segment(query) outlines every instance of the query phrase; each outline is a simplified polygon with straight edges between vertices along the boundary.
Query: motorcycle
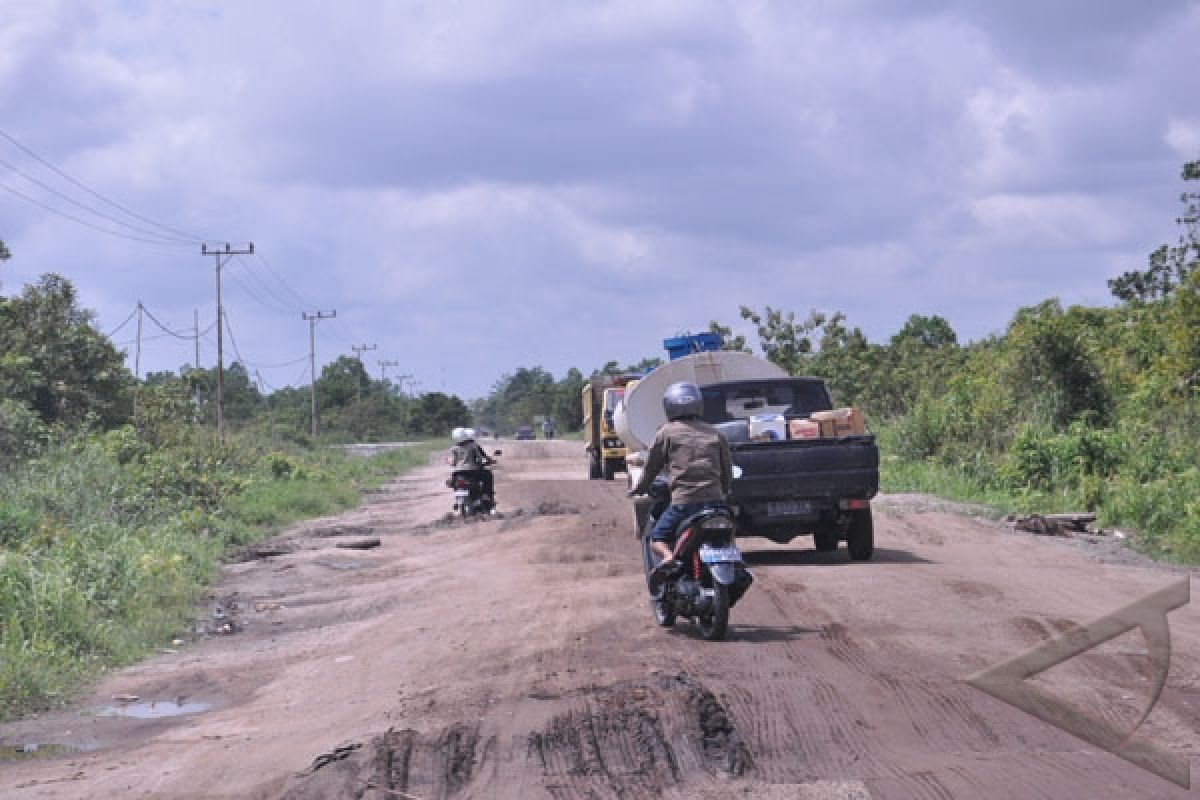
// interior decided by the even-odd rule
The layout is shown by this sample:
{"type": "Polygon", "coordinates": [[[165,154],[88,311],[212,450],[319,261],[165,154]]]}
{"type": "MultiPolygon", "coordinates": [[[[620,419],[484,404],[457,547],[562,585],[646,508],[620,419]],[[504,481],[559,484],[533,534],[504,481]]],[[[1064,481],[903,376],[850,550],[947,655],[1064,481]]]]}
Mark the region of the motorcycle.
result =
{"type": "Polygon", "coordinates": [[[641,532],[644,566],[655,620],[661,627],[672,627],[679,615],[693,620],[706,640],[722,640],[727,633],[730,610],[747,591],[754,577],[746,566],[736,542],[736,523],[733,510],[726,506],[714,504],[683,520],[676,529],[675,559],[679,564],[674,573],[662,577],[661,584],[651,580],[651,573],[661,560],[652,548],[650,535],[656,518],[669,506],[669,492],[664,500],[661,495],[667,489],[656,485],[652,495],[657,501],[641,532]]]}
{"type": "MultiPolygon", "coordinates": [[[[484,476],[491,472],[483,468],[482,470],[453,470],[448,483],[453,490],[455,499],[454,510],[460,513],[464,520],[476,515],[487,516],[495,512],[494,496],[486,492],[484,476]]],[[[498,457],[501,453],[497,450],[493,454],[498,457]]]]}
{"type": "Polygon", "coordinates": [[[479,470],[453,472],[450,480],[455,496],[454,510],[459,512],[464,520],[474,515],[488,515],[494,510],[494,504],[490,496],[483,492],[483,480],[479,470]]]}

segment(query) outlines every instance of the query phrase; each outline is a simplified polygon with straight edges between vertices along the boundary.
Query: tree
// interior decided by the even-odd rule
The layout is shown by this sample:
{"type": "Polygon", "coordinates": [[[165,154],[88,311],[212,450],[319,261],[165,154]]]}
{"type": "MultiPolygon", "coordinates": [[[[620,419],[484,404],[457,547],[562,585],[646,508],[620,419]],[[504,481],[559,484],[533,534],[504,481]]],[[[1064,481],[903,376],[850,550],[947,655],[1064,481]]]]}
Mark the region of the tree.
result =
{"type": "Polygon", "coordinates": [[[415,433],[434,436],[445,436],[455,427],[469,425],[471,418],[470,411],[460,398],[439,392],[435,392],[422,395],[416,399],[411,410],[410,429],[415,433]]]}
{"type": "Polygon", "coordinates": [[[837,405],[862,404],[869,394],[870,386],[880,380],[873,349],[859,327],[849,328],[844,325],[845,313],[835,312],[825,322],[818,352],[810,363],[815,374],[824,378],[837,405]]]}
{"type": "Polygon", "coordinates": [[[317,382],[316,389],[319,408],[325,409],[345,407],[362,394],[362,388],[369,383],[369,378],[362,363],[358,358],[343,355],[331,363],[325,365],[317,382]]]}
{"type": "Polygon", "coordinates": [[[76,425],[91,417],[105,428],[127,421],[131,410],[132,376],[124,366],[123,356],[95,326],[93,312],[78,307],[76,293],[72,284],[60,275],[51,273],[42,276],[36,284],[27,286],[20,296],[0,302],[0,390],[5,396],[25,402],[47,423],[61,422],[76,425]]]}
{"type": "MultiPolygon", "coordinates": [[[[1129,271],[1107,282],[1110,290],[1116,298],[1128,304],[1145,303],[1166,297],[1200,266],[1200,191],[1184,191],[1180,197],[1185,209],[1176,222],[1182,229],[1178,242],[1175,246],[1162,245],[1150,254],[1148,268],[1143,271],[1129,271]]],[[[1181,176],[1184,181],[1200,181],[1200,160],[1184,164],[1181,176]]]]}
{"type": "Polygon", "coordinates": [[[940,316],[936,315],[928,317],[917,314],[911,314],[902,329],[891,338],[892,347],[902,346],[906,343],[913,342],[924,348],[940,348],[957,344],[957,335],[948,322],[940,316]]]}
{"type": "Polygon", "coordinates": [[[721,337],[721,349],[727,351],[745,352],[749,353],[753,351],[746,345],[746,340],[744,335],[734,335],[731,327],[722,325],[716,320],[710,320],[708,332],[713,333],[721,337]]]}
{"type": "Polygon", "coordinates": [[[750,321],[756,326],[760,347],[766,358],[793,375],[803,374],[810,371],[808,366],[813,350],[812,336],[826,323],[826,315],[813,309],[807,319],[797,323],[794,312],[786,312],[766,306],[763,315],[748,306],[740,306],[740,313],[742,318],[750,321]]]}
{"type": "Polygon", "coordinates": [[[1111,405],[1111,396],[1089,346],[1089,336],[1097,321],[1086,309],[1077,308],[1065,313],[1057,299],[1049,299],[1036,306],[1020,309],[1010,324],[1004,346],[1011,358],[1011,366],[1007,377],[1009,391],[1016,397],[1026,396],[1027,419],[1062,430],[1071,422],[1085,416],[1100,424],[1107,422],[1111,405]]]}

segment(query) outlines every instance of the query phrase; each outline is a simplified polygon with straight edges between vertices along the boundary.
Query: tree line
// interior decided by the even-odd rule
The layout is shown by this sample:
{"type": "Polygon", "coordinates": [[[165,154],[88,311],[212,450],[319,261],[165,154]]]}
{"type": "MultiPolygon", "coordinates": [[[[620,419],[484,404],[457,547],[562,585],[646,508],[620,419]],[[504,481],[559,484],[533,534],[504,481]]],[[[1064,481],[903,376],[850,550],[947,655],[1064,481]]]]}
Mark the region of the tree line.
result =
{"type": "MultiPolygon", "coordinates": [[[[1073,505],[1096,510],[1103,518],[1143,527],[1165,552],[1200,559],[1200,509],[1190,499],[1200,492],[1200,455],[1194,443],[1200,426],[1200,206],[1200,161],[1184,164],[1177,240],[1153,250],[1144,266],[1108,280],[1114,303],[1105,307],[1065,306],[1055,297],[1016,311],[1003,332],[962,344],[952,326],[941,316],[914,314],[885,342],[872,342],[840,312],[739,307],[740,320],[751,325],[758,352],[790,373],[824,376],[838,403],[860,405],[878,430],[885,458],[940,470],[981,493],[1007,491],[1013,504],[1073,505]]],[[[155,373],[138,383],[123,366],[123,355],[94,326],[90,312],[80,309],[71,282],[51,273],[15,296],[0,301],[0,453],[17,454],[37,448],[56,427],[87,426],[103,428],[134,422],[134,396],[147,409],[162,395],[199,422],[212,423],[212,370],[184,368],[177,373],[155,373]]],[[[504,434],[548,416],[563,433],[581,427],[580,389],[590,376],[651,369],[661,361],[652,357],[624,366],[613,360],[587,373],[572,367],[560,380],[539,366],[521,367],[500,377],[487,395],[467,405],[457,397],[436,393],[411,397],[389,382],[371,380],[358,360],[344,356],[325,366],[317,382],[319,419],[330,437],[366,439],[445,434],[454,425],[469,424],[504,434]]],[[[264,395],[253,385],[245,368],[235,362],[226,373],[226,413],[231,423],[261,427],[286,436],[305,437],[310,415],[308,389],[286,388],[264,395]]],[[[752,344],[715,319],[709,329],[723,334],[726,348],[749,350],[752,344]]],[[[12,256],[0,242],[0,262],[12,256]]]]}
{"type": "MultiPolygon", "coordinates": [[[[170,406],[178,421],[210,426],[215,423],[215,369],[184,365],[177,371],[152,372],[139,382],[124,364],[125,356],[96,326],[93,313],[81,307],[73,284],[63,276],[49,272],[11,297],[0,296],[0,458],[10,463],[39,451],[53,436],[86,430],[105,431],[127,424],[140,427],[140,413],[170,406]]],[[[454,426],[470,424],[471,413],[462,398],[438,392],[410,395],[392,381],[371,379],[359,359],[343,356],[323,367],[315,385],[319,429],[327,440],[379,440],[446,435],[454,426]]],[[[279,437],[303,440],[311,429],[310,388],[284,388],[268,393],[261,392],[244,365],[235,361],[224,369],[225,418],[232,427],[259,428],[279,437]]],[[[0,240],[0,264],[13,256],[0,240]]]]}

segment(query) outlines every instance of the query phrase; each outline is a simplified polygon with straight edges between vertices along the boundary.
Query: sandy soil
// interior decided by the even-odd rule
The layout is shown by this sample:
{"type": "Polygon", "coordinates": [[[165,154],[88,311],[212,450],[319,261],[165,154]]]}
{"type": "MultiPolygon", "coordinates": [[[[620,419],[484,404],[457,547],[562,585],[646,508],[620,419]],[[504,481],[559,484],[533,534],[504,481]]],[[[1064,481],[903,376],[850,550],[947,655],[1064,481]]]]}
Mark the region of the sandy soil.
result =
{"type": "MultiPolygon", "coordinates": [[[[785,548],[752,538],[741,541],[758,581],[734,611],[729,641],[708,644],[685,621],[668,631],[653,625],[623,482],[588,482],[579,443],[506,441],[497,479],[502,517],[468,524],[446,519],[451,503],[442,465],[409,472],[353,512],[304,524],[230,565],[188,642],[109,678],[79,707],[0,728],[0,796],[7,798],[680,798],[1170,798],[1196,796],[972,688],[962,678],[1194,573],[1113,557],[1094,543],[1015,534],[994,521],[958,514],[917,498],[880,498],[876,508],[877,556],[869,563],[850,562],[845,553],[817,554],[806,537],[785,548]],[[338,547],[372,537],[383,543],[367,551],[338,547]],[[12,754],[37,744],[41,751],[15,761],[12,754]]],[[[1140,634],[1128,633],[1033,680],[1096,715],[1133,727],[1154,680],[1140,634]]],[[[1173,650],[1167,689],[1136,738],[1196,761],[1200,754],[1200,606],[1199,601],[1170,614],[1173,650]]]]}

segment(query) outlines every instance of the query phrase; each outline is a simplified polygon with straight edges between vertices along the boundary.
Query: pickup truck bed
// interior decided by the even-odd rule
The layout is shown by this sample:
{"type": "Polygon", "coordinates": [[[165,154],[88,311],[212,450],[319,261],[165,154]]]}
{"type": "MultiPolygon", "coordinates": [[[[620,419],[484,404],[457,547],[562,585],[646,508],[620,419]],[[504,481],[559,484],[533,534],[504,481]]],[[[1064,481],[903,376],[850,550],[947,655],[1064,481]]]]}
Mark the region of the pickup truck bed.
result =
{"type": "MultiPolygon", "coordinates": [[[[705,420],[721,429],[741,431],[740,436],[727,435],[735,468],[731,504],[737,509],[738,536],[761,536],[783,544],[803,535],[812,535],[817,551],[834,551],[845,540],[851,557],[856,560],[869,559],[873,552],[873,525],[870,504],[879,487],[879,455],[874,436],[866,434],[821,438],[752,440],[747,420],[765,412],[787,420],[808,418],[814,412],[832,410],[832,402],[823,380],[812,376],[722,382],[702,385],[705,420]]],[[[662,497],[634,503],[635,529],[644,534],[648,520],[656,516],[669,500],[662,497]]]]}
{"type": "Polygon", "coordinates": [[[732,502],[738,508],[742,534],[761,535],[779,542],[786,542],[803,533],[837,533],[846,526],[844,502],[856,500],[867,501],[877,493],[879,480],[879,458],[873,435],[860,435],[834,438],[731,444],[734,464],[740,468],[741,475],[734,480],[732,502]]]}

